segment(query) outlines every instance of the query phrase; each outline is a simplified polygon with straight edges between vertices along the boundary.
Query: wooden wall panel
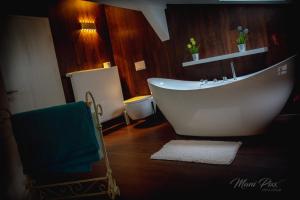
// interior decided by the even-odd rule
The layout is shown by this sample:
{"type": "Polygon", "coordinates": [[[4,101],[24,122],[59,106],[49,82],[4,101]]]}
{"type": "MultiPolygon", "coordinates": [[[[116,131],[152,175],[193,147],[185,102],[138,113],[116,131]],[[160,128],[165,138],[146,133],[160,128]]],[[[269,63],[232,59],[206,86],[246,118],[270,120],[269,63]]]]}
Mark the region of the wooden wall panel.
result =
{"type": "Polygon", "coordinates": [[[65,77],[65,73],[73,71],[100,67],[102,62],[109,61],[118,66],[120,75],[123,92],[125,99],[139,95],[150,94],[146,78],[153,77],[162,77],[179,79],[194,80],[220,78],[224,76],[231,77],[230,60],[222,61],[183,68],[181,63],[192,59],[186,48],[186,44],[191,36],[195,37],[200,43],[200,57],[202,58],[236,52],[238,51],[235,41],[237,36],[236,26],[241,25],[246,27],[250,30],[247,48],[251,49],[266,46],[270,47],[268,53],[233,59],[238,76],[254,72],[269,66],[295,53],[296,49],[290,35],[295,32],[288,23],[291,19],[290,7],[281,5],[168,5],[166,11],[167,18],[170,35],[170,40],[162,43],[151,26],[141,12],[105,5],[99,5],[95,3],[76,0],[65,0],[51,7],[49,17],[52,29],[56,51],[65,92],[68,101],[74,101],[70,80],[65,77]],[[78,20],[79,16],[91,17],[95,18],[99,35],[95,38],[81,37],[78,30],[78,20]],[[134,62],[145,60],[147,70],[135,71],[134,62]]]}
{"type": "MultiPolygon", "coordinates": [[[[297,44],[299,32],[292,22],[299,18],[299,12],[294,5],[168,5],[166,12],[167,16],[169,30],[171,38],[170,42],[174,49],[173,66],[174,75],[176,78],[190,80],[210,79],[217,78],[221,80],[222,76],[232,77],[230,66],[230,60],[226,60],[183,68],[181,63],[192,59],[186,48],[186,44],[191,36],[195,37],[200,43],[200,56],[202,58],[237,52],[238,50],[235,42],[237,35],[236,27],[239,25],[249,28],[249,36],[247,44],[247,49],[251,49],[266,46],[269,48],[268,53],[254,55],[232,59],[234,61],[237,75],[240,76],[254,72],[270,66],[292,55],[296,54],[299,50],[297,44]]],[[[296,67],[296,83],[293,91],[282,113],[299,113],[300,101],[294,100],[300,97],[300,75],[298,66],[299,62],[298,57],[296,67]]]]}
{"type": "Polygon", "coordinates": [[[74,97],[71,84],[69,78],[65,77],[65,73],[82,70],[102,67],[102,63],[109,61],[114,65],[114,61],[108,32],[104,10],[104,7],[95,3],[77,0],[63,0],[54,5],[51,6],[49,10],[49,19],[51,27],[58,62],[66,98],[67,102],[74,101],[74,97]],[[83,33],[80,29],[80,20],[94,20],[97,28],[97,33],[83,33]]]}
{"type": "Polygon", "coordinates": [[[169,77],[172,75],[170,69],[168,46],[168,43],[162,43],[156,34],[141,12],[137,11],[109,6],[105,6],[105,10],[111,41],[115,62],[119,68],[123,89],[124,99],[139,95],[146,95],[150,93],[147,82],[147,78],[152,77],[169,77]],[[144,60],[146,64],[146,70],[136,71],[133,63],[141,60],[144,60]]]}
{"type": "Polygon", "coordinates": [[[288,40],[289,20],[289,7],[281,5],[168,5],[166,12],[171,39],[174,47],[175,54],[174,58],[175,62],[175,76],[181,79],[196,80],[203,78],[211,79],[216,78],[220,79],[224,75],[231,78],[230,64],[230,60],[215,62],[184,68],[181,66],[182,62],[189,61],[193,59],[185,47],[190,37],[194,37],[200,43],[200,58],[204,58],[208,57],[237,52],[236,40],[238,33],[235,28],[240,25],[249,29],[249,37],[247,43],[247,49],[252,49],[266,46],[269,47],[269,52],[261,55],[256,55],[233,59],[238,75],[242,75],[260,70],[273,64],[295,53],[288,40]]]}

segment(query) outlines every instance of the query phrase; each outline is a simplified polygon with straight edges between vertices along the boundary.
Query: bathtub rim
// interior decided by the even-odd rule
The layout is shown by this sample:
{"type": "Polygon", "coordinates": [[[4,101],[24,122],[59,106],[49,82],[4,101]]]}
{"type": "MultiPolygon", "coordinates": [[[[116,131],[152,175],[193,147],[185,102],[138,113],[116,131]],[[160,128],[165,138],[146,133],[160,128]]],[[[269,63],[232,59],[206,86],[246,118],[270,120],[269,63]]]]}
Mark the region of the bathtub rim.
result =
{"type": "MultiPolygon", "coordinates": [[[[233,78],[227,80],[227,82],[219,85],[209,86],[211,87],[205,87],[201,88],[201,87],[194,88],[178,89],[167,87],[163,87],[158,84],[154,84],[153,81],[158,80],[172,81],[176,81],[181,82],[181,84],[189,83],[193,83],[197,84],[201,81],[194,81],[184,80],[174,79],[164,78],[152,77],[147,79],[148,84],[162,89],[178,91],[190,91],[203,90],[207,90],[222,87],[228,86],[253,77],[263,73],[277,67],[282,64],[286,62],[290,62],[296,59],[297,55],[298,54],[295,54],[281,61],[266,68],[253,73],[237,77],[236,78],[238,79],[234,80],[233,78]]],[[[212,82],[214,81],[210,81],[208,82],[212,82]]]]}

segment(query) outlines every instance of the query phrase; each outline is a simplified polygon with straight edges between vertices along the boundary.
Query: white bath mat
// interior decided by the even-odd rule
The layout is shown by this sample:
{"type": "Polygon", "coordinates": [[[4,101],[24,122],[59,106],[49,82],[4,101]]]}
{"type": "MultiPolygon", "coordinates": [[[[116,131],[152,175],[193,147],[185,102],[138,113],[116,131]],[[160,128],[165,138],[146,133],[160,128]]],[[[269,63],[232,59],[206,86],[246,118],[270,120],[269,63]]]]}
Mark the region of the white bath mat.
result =
{"type": "Polygon", "coordinates": [[[174,160],[180,161],[195,162],[213,164],[225,164],[229,165],[234,159],[238,150],[242,143],[240,142],[217,141],[197,140],[172,140],[164,145],[162,149],[152,155],[150,159],[174,160]]]}

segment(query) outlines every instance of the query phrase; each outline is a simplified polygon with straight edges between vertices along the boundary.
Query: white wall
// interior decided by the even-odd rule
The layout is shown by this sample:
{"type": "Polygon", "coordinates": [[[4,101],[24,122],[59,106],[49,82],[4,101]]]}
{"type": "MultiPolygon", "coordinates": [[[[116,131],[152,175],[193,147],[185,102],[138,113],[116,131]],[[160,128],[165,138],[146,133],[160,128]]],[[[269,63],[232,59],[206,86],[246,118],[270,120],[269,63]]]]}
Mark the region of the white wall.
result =
{"type": "Polygon", "coordinates": [[[2,76],[0,72],[0,188],[0,200],[21,200],[25,199],[26,195],[25,186],[25,177],[23,173],[22,165],[20,157],[18,152],[16,143],[13,135],[11,123],[9,119],[7,119],[8,115],[4,110],[8,110],[8,100],[5,91],[2,76]]]}
{"type": "Polygon", "coordinates": [[[14,113],[52,106],[66,103],[65,100],[61,81],[52,37],[49,22],[47,18],[18,16],[10,16],[5,19],[5,26],[2,31],[0,54],[1,65],[0,69],[3,76],[6,91],[10,92],[9,97],[9,104],[11,112],[14,113]]]}
{"type": "Polygon", "coordinates": [[[25,199],[26,194],[25,187],[25,177],[23,173],[22,165],[13,134],[10,120],[2,118],[7,116],[3,110],[8,108],[13,113],[65,103],[64,95],[60,77],[49,23],[47,18],[16,16],[9,16],[1,19],[2,26],[0,32],[0,120],[0,163],[1,167],[0,176],[1,190],[0,199],[20,200],[25,199]],[[6,95],[6,91],[14,91],[11,95],[6,95]]]}

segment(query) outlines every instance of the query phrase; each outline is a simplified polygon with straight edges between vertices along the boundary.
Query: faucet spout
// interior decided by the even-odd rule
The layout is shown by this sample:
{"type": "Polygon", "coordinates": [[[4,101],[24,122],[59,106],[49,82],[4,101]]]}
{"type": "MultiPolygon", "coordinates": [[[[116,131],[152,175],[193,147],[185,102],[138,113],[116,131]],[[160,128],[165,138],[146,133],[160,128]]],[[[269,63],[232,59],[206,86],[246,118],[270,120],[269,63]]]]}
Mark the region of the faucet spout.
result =
{"type": "Polygon", "coordinates": [[[232,60],[230,64],[233,77],[234,80],[236,80],[236,75],[233,61],[232,60]]]}

